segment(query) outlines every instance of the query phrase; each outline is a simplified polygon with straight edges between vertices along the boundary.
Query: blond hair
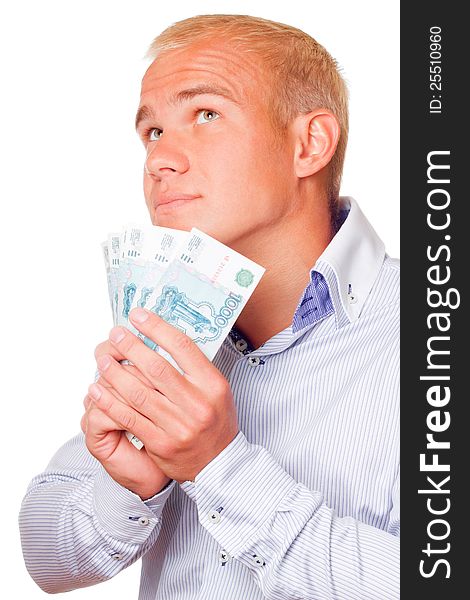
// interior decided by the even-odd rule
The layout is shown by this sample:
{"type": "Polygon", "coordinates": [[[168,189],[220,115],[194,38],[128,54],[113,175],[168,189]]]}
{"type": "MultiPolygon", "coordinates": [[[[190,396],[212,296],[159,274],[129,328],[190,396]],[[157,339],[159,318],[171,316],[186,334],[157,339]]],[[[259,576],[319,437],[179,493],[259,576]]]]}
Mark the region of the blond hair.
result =
{"type": "Polygon", "coordinates": [[[336,212],[348,134],[348,92],[337,63],[322,45],[306,33],[294,27],[264,19],[245,15],[200,15],[180,21],[169,27],[153,40],[146,57],[153,59],[165,52],[187,46],[200,41],[219,39],[242,52],[253,52],[263,60],[272,82],[271,88],[268,92],[268,102],[276,131],[284,131],[293,118],[319,108],[326,108],[337,117],[340,128],[340,136],[336,151],[330,163],[329,181],[327,191],[332,213],[336,212]]]}

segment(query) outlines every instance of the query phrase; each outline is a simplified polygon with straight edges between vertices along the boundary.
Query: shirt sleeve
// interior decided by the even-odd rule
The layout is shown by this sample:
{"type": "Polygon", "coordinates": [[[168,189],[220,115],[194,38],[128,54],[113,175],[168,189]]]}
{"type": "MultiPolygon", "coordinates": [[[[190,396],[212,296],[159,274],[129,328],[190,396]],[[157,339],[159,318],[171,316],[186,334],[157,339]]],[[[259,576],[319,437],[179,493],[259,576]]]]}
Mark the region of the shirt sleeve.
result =
{"type": "MultiPolygon", "coordinates": [[[[398,503],[392,508],[388,531],[375,528],[350,517],[340,518],[326,505],[320,492],[313,491],[293,479],[264,448],[250,443],[240,431],[235,439],[197,475],[194,482],[183,482],[180,487],[196,502],[200,523],[226,552],[228,560],[238,560],[250,569],[264,596],[273,600],[301,599],[370,600],[399,599],[399,538],[396,534],[399,530],[398,503]]],[[[398,498],[398,482],[392,493],[398,498]]]]}
{"type": "Polygon", "coordinates": [[[34,580],[47,593],[57,593],[88,586],[109,579],[141,557],[157,539],[161,528],[161,514],[165,503],[175,485],[173,481],[158,494],[144,502],[140,497],[116,482],[90,453],[86,447],[83,434],[79,434],[64,445],[51,460],[45,472],[33,479],[23,500],[19,517],[21,540],[26,567],[34,580]]]}

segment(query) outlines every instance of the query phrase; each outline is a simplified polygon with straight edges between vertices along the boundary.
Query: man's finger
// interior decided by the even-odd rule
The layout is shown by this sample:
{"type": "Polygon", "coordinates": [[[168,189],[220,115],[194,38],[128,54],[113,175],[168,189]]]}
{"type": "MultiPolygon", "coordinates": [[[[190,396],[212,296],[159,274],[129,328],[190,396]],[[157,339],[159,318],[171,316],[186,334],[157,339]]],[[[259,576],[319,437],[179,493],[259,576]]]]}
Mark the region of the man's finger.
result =
{"type": "Polygon", "coordinates": [[[191,339],[178,329],[171,325],[151,311],[140,308],[134,308],[129,314],[130,319],[137,329],[169,353],[186,375],[195,377],[199,380],[203,380],[212,373],[214,368],[212,364],[198,347],[191,339]]]}
{"type": "MultiPolygon", "coordinates": [[[[144,384],[151,388],[155,388],[153,384],[139,369],[132,365],[122,365],[121,363],[122,368],[138,379],[144,384]]],[[[106,380],[101,377],[96,381],[105,387],[112,387],[110,383],[106,380]]]]}
{"type": "Polygon", "coordinates": [[[87,412],[85,412],[82,417],[80,423],[80,425],[82,432],[86,434],[87,426],[87,412]]]}
{"type": "MultiPolygon", "coordinates": [[[[132,407],[151,421],[159,424],[162,429],[167,430],[167,427],[177,419],[180,420],[184,415],[178,405],[170,400],[164,395],[155,389],[143,384],[128,372],[108,354],[98,359],[97,364],[101,375],[112,387],[107,389],[120,398],[128,405],[132,407]]],[[[178,396],[178,388],[175,386],[175,392],[180,399],[185,391],[181,389],[178,396]]],[[[180,374],[176,373],[184,385],[188,385],[183,379],[180,374]]],[[[160,357],[163,361],[168,362],[160,357]]]]}
{"type": "MultiPolygon", "coordinates": [[[[180,372],[165,358],[158,353],[146,346],[144,342],[124,327],[114,327],[110,333],[110,339],[117,348],[130,359],[135,366],[149,379],[152,388],[156,389],[172,401],[176,398],[183,399],[189,392],[190,388],[190,384],[180,372]]],[[[112,381],[113,386],[120,391],[114,384],[112,381]]],[[[110,381],[108,377],[105,378],[110,381]]]]}
{"type": "Polygon", "coordinates": [[[97,345],[95,349],[94,354],[95,359],[96,359],[105,354],[111,354],[115,360],[120,361],[126,358],[119,352],[117,348],[112,345],[108,339],[101,343],[97,345]]]}
{"type": "Polygon", "coordinates": [[[121,403],[109,390],[95,383],[89,386],[88,392],[95,406],[108,417],[120,429],[129,431],[143,441],[151,440],[157,433],[162,431],[158,424],[154,423],[128,405],[121,403]]]}

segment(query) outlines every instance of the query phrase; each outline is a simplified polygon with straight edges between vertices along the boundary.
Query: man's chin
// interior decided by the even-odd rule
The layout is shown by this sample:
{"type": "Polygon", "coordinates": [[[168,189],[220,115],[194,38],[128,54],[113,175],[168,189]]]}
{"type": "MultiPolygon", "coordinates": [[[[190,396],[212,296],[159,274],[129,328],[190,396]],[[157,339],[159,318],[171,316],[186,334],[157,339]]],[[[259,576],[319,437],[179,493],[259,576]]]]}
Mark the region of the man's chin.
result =
{"type": "Polygon", "coordinates": [[[158,221],[152,220],[152,225],[157,226],[164,227],[177,230],[190,232],[192,228],[192,227],[196,227],[196,225],[188,225],[180,223],[174,222],[165,222],[162,220],[158,221]]]}
{"type": "Polygon", "coordinates": [[[198,229],[217,240],[229,246],[233,243],[237,236],[234,237],[233,232],[227,223],[220,222],[210,216],[202,214],[202,210],[198,212],[194,211],[191,215],[188,211],[173,211],[172,213],[154,210],[151,215],[152,224],[156,226],[165,227],[189,232],[193,227],[198,229]]]}
{"type": "Polygon", "coordinates": [[[152,225],[185,231],[190,231],[193,226],[198,226],[194,224],[194,219],[190,219],[175,215],[160,215],[155,212],[151,216],[152,225]]]}
{"type": "Polygon", "coordinates": [[[190,231],[194,226],[204,231],[203,223],[206,221],[191,204],[190,202],[186,202],[178,206],[176,203],[170,203],[170,205],[163,205],[154,209],[151,214],[151,218],[153,225],[186,231],[190,231]]]}

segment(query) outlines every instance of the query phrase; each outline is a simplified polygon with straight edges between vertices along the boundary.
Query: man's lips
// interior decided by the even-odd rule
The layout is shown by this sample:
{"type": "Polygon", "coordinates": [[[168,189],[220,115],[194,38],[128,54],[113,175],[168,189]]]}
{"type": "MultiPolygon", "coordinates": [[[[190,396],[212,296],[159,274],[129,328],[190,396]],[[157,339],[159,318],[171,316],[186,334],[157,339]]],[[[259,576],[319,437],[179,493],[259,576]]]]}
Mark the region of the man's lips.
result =
{"type": "Polygon", "coordinates": [[[190,194],[178,192],[166,192],[168,193],[161,194],[157,197],[155,203],[155,207],[165,205],[177,201],[186,201],[193,200],[200,197],[200,195],[194,194],[190,194]]]}

